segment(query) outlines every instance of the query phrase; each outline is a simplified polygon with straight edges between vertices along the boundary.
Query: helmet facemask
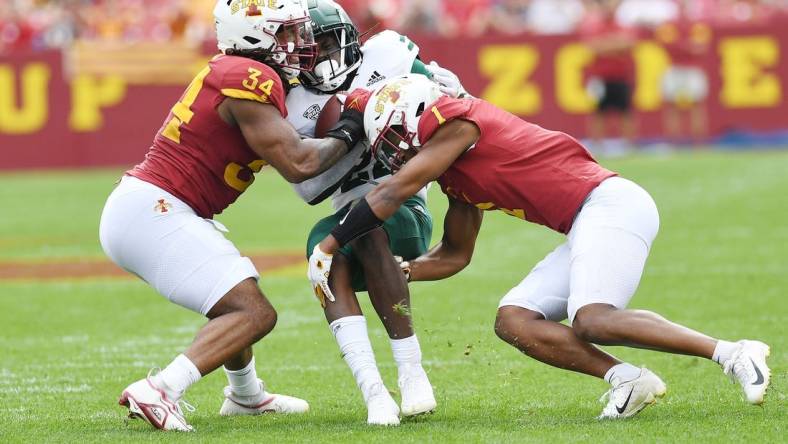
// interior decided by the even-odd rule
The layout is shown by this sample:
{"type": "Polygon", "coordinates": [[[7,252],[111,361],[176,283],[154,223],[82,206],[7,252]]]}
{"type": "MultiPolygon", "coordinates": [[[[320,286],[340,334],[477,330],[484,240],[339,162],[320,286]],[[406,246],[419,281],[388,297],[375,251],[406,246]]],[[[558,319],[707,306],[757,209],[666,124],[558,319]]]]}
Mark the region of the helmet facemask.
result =
{"type": "MultiPolygon", "coordinates": [[[[304,17],[296,20],[280,21],[270,21],[281,23],[273,37],[276,42],[270,52],[270,58],[273,64],[281,68],[290,79],[295,78],[302,72],[310,71],[314,68],[317,55],[317,46],[315,42],[309,18],[304,17]]],[[[268,33],[267,29],[262,31],[268,33]]]]}
{"type": "Polygon", "coordinates": [[[359,67],[361,60],[361,52],[356,30],[352,25],[348,24],[319,33],[316,37],[318,44],[318,54],[314,70],[302,72],[302,81],[306,86],[317,89],[323,92],[334,92],[345,84],[349,75],[359,67]]]}
{"type": "Polygon", "coordinates": [[[398,170],[414,155],[417,154],[419,148],[415,131],[407,131],[406,113],[403,111],[395,111],[390,114],[386,123],[375,140],[371,145],[371,151],[374,157],[383,165],[394,173],[398,170]]]}
{"type": "Polygon", "coordinates": [[[223,53],[248,57],[277,69],[291,81],[302,71],[313,69],[317,50],[311,25],[311,19],[305,5],[302,0],[278,0],[274,2],[263,2],[263,0],[243,0],[225,1],[217,1],[214,11],[218,49],[223,53]]]}
{"type": "Polygon", "coordinates": [[[311,71],[301,73],[300,80],[304,86],[326,93],[333,93],[344,88],[362,62],[362,55],[359,32],[342,6],[332,0],[309,0],[307,4],[319,50],[315,68],[311,71]]]}

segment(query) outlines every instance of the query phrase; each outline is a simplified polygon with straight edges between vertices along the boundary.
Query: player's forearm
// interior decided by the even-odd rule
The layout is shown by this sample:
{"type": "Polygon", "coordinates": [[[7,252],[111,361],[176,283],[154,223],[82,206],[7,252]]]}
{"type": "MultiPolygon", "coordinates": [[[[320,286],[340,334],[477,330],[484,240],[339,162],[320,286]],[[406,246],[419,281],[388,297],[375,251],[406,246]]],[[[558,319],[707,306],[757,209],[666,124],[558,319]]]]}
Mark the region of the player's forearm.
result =
{"type": "Polygon", "coordinates": [[[470,262],[471,258],[459,251],[446,247],[443,243],[439,243],[424,255],[409,262],[410,266],[410,281],[429,281],[445,279],[456,274],[465,268],[470,262]]]}
{"type": "Polygon", "coordinates": [[[326,138],[322,139],[307,139],[301,140],[299,149],[307,153],[294,165],[296,172],[293,178],[298,179],[293,183],[299,183],[316,176],[325,171],[338,162],[348,151],[347,145],[344,141],[333,138],[326,138]]]}
{"type": "Polygon", "coordinates": [[[390,183],[396,180],[392,178],[380,185],[355,205],[345,217],[319,245],[322,251],[329,254],[333,254],[345,244],[379,226],[395,213],[408,196],[403,197],[397,187],[392,187],[390,183]]]}
{"type": "Polygon", "coordinates": [[[363,107],[359,102],[365,102],[369,94],[366,90],[356,90],[348,96],[347,100],[352,102],[341,112],[339,121],[330,129],[326,132],[326,136],[322,139],[307,139],[301,140],[301,145],[305,146],[310,155],[301,166],[301,173],[305,176],[303,180],[316,176],[334,165],[353,147],[365,136],[363,124],[363,107]]]}
{"type": "Polygon", "coordinates": [[[416,193],[407,194],[412,187],[403,188],[403,186],[398,184],[394,177],[379,185],[365,197],[374,214],[383,221],[394,215],[403,203],[411,196],[416,193]]]}

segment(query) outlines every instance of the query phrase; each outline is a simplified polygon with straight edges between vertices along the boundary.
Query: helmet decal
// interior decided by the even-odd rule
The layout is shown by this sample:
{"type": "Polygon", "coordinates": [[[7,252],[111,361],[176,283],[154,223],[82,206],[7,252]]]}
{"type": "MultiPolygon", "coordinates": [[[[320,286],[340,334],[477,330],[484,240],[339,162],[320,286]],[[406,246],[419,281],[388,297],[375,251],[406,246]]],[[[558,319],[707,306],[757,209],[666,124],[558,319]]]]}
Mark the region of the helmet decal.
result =
{"type": "Polygon", "coordinates": [[[259,9],[255,3],[251,3],[248,8],[246,12],[246,16],[261,16],[263,12],[259,9]]]}
{"type": "Polygon", "coordinates": [[[399,100],[401,96],[400,90],[405,82],[393,82],[384,86],[376,95],[376,101],[374,107],[375,112],[379,114],[383,114],[384,107],[387,103],[396,104],[399,100]]]}
{"type": "Polygon", "coordinates": [[[368,139],[371,144],[371,150],[376,159],[393,171],[399,169],[405,161],[407,152],[418,152],[421,146],[418,135],[418,124],[427,107],[433,103],[442,95],[437,84],[423,75],[417,74],[408,74],[390,79],[373,92],[364,115],[364,124],[368,139]]]}
{"type": "Polygon", "coordinates": [[[214,10],[218,47],[223,53],[233,49],[235,54],[245,56],[244,51],[256,54],[251,57],[273,66],[279,66],[290,79],[297,77],[300,71],[311,70],[314,66],[317,49],[312,32],[310,16],[303,0],[219,0],[214,10]]]}
{"type": "Polygon", "coordinates": [[[235,14],[243,9],[247,11],[246,16],[258,16],[263,14],[259,7],[267,7],[271,9],[277,9],[281,7],[277,4],[279,0],[228,0],[227,4],[231,7],[231,14],[235,14]]]}

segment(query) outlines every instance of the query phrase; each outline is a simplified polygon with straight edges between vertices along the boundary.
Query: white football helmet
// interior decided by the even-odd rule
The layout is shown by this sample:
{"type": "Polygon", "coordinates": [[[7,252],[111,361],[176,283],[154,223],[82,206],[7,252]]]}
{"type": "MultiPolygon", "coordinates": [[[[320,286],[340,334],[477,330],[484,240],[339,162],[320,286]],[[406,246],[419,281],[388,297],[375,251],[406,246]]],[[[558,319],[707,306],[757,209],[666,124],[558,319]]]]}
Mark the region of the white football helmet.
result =
{"type": "Polygon", "coordinates": [[[311,20],[304,0],[218,0],[214,9],[218,49],[226,54],[230,49],[234,52],[258,52],[266,56],[265,61],[281,68],[289,78],[296,78],[301,71],[313,70],[317,49],[311,27],[311,20]]]}
{"type": "Polygon", "coordinates": [[[374,90],[368,101],[364,115],[364,125],[373,155],[384,165],[393,171],[398,170],[404,162],[404,155],[409,149],[417,152],[421,145],[417,132],[420,117],[428,107],[444,94],[439,90],[439,85],[423,75],[412,73],[391,78],[374,90]]]}

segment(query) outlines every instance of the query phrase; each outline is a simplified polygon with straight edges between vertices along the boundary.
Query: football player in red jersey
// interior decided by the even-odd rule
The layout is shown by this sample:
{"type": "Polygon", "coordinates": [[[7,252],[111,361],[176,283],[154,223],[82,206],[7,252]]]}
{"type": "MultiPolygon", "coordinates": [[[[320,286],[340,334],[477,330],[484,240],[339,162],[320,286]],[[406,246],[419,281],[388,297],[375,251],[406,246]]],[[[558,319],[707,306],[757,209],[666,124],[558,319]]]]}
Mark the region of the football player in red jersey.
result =
{"type": "Polygon", "coordinates": [[[416,74],[397,78],[376,89],[366,106],[365,125],[375,155],[399,171],[389,180],[379,185],[362,200],[319,246],[310,259],[310,280],[330,293],[326,276],[334,252],[345,243],[381,224],[408,196],[435,179],[449,198],[442,241],[422,256],[402,265],[411,280],[439,280],[455,274],[469,264],[482,220],[482,210],[499,210],[519,218],[541,224],[566,235],[568,240],[548,255],[500,302],[495,330],[499,337],[533,358],[553,366],[603,378],[610,383],[609,401],[599,418],[622,418],[634,415],[665,393],[665,384],[651,371],[621,361],[592,345],[622,345],[704,357],[718,362],[725,372],[740,383],[749,402],[760,405],[769,382],[768,345],[758,341],[729,342],[715,339],[671,322],[653,312],[625,309],[637,286],[660,221],[654,201],[642,187],[600,166],[574,138],[527,122],[484,101],[475,98],[457,99],[442,96],[434,83],[416,74]],[[559,323],[568,317],[571,327],[559,323]]]}
{"type": "MultiPolygon", "coordinates": [[[[100,238],[104,250],[115,263],[140,277],[171,301],[209,318],[189,348],[159,373],[131,384],[123,391],[120,403],[128,408],[131,416],[142,418],[158,429],[190,430],[179,403],[184,391],[201,377],[223,365],[229,381],[220,415],[258,414],[265,412],[295,413],[308,411],[308,403],[296,398],[268,393],[256,373],[251,346],[271,331],[276,321],[276,313],[257,285],[258,274],[250,260],[244,256],[221,234],[227,230],[212,218],[234,202],[254,181],[254,173],[269,164],[290,182],[298,182],[314,176],[331,166],[364,136],[362,112],[347,109],[324,139],[302,139],[286,120],[285,97],[286,82],[313,65],[315,50],[308,13],[302,0],[253,1],[239,0],[219,0],[214,11],[220,54],[194,78],[165,121],[144,161],[127,172],[109,197],[101,217],[100,238]]],[[[154,330],[166,334],[166,325],[154,330]]]]}

